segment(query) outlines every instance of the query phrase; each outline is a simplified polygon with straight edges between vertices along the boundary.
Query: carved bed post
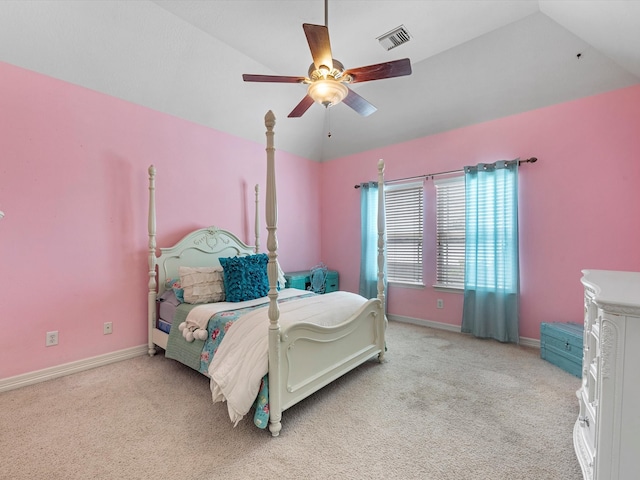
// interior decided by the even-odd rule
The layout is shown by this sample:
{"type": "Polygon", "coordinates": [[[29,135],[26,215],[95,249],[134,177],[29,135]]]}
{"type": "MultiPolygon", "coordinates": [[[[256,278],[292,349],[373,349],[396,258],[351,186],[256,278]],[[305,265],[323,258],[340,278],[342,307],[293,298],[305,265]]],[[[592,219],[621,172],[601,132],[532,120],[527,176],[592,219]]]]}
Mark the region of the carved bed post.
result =
{"type": "Polygon", "coordinates": [[[271,110],[265,116],[265,120],[267,144],[266,148],[267,156],[266,210],[266,227],[268,231],[267,243],[268,255],[268,265],[269,291],[268,295],[270,300],[268,315],[270,321],[269,330],[269,395],[270,423],[269,428],[273,436],[278,436],[281,429],[281,418],[280,375],[280,330],[279,319],[280,313],[277,301],[278,295],[276,284],[278,276],[277,250],[278,244],[276,232],[277,228],[277,202],[275,172],[275,159],[274,136],[275,116],[271,110]]]}
{"type": "Polygon", "coordinates": [[[257,183],[255,186],[255,221],[254,230],[255,234],[254,251],[255,253],[259,253],[260,239],[260,233],[259,210],[259,186],[257,183]]]}
{"type": "Polygon", "coordinates": [[[156,294],[157,290],[156,277],[156,223],[155,200],[155,179],[156,169],[152,164],[148,169],[149,177],[149,201],[148,224],[148,246],[149,278],[148,285],[149,289],[148,296],[148,352],[151,357],[156,353],[155,346],[153,342],[153,332],[156,320],[156,294]]]}
{"type": "MultiPolygon", "coordinates": [[[[378,225],[378,262],[377,285],[377,298],[381,301],[383,315],[386,314],[384,283],[384,279],[385,253],[384,249],[385,243],[385,213],[384,190],[384,162],[381,158],[378,163],[378,225]]],[[[384,348],[378,356],[380,362],[384,362],[384,348]]]]}

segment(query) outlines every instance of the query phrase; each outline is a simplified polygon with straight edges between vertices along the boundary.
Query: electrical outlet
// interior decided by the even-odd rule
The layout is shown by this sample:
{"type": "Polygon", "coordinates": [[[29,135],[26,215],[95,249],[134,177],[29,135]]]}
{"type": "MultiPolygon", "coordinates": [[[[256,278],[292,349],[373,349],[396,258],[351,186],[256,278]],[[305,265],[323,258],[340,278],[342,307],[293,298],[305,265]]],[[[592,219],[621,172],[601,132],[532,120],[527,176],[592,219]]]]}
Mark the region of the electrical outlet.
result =
{"type": "Polygon", "coordinates": [[[103,327],[103,331],[104,335],[111,334],[112,334],[112,322],[105,322],[103,327]]]}
{"type": "Polygon", "coordinates": [[[437,308],[440,309],[444,308],[444,304],[443,299],[437,299],[437,308]]]}
{"type": "Polygon", "coordinates": [[[51,331],[46,333],[46,346],[54,346],[58,344],[58,331],[51,331]]]}

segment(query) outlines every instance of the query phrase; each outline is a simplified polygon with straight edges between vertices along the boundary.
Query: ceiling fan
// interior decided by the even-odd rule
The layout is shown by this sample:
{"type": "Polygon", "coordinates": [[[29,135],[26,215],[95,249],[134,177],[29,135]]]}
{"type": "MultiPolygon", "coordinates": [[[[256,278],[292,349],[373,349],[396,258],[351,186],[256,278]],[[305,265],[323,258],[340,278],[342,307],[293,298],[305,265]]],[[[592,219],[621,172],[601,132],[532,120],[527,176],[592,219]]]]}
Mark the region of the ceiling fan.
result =
{"type": "Polygon", "coordinates": [[[327,0],[325,0],[325,25],[317,25],[304,23],[303,27],[312,56],[313,62],[309,68],[307,77],[243,74],[243,80],[249,82],[298,83],[308,84],[307,94],[287,117],[301,117],[315,101],[327,107],[338,104],[342,101],[362,116],[368,116],[378,109],[346,85],[350,84],[409,75],[412,73],[410,61],[408,58],[350,69],[345,69],[342,63],[332,57],[329,34],[327,24],[327,0]]]}

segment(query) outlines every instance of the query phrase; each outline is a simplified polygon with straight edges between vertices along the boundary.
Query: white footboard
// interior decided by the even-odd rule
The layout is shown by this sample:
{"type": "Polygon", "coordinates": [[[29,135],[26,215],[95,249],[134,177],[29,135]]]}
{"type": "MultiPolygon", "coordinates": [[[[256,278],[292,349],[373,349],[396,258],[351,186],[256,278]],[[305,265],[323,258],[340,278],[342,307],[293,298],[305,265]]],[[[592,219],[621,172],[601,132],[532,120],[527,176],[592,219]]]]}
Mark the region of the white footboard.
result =
{"type": "Polygon", "coordinates": [[[384,336],[385,320],[381,310],[381,303],[377,298],[367,302],[358,313],[345,322],[334,327],[324,327],[311,324],[301,324],[293,325],[281,334],[280,360],[279,365],[280,390],[277,395],[280,405],[274,405],[273,391],[270,385],[270,408],[283,411],[374,356],[378,355],[382,358],[384,351],[384,336]]]}

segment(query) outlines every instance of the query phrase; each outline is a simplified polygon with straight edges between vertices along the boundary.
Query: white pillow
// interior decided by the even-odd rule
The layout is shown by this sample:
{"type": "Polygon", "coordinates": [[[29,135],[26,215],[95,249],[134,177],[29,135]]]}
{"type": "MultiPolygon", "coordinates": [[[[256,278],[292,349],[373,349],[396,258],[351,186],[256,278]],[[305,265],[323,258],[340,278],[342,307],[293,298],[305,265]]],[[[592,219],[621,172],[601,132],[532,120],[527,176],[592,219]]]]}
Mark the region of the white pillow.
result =
{"type": "Polygon", "coordinates": [[[181,285],[184,291],[184,299],[185,303],[209,303],[225,301],[224,280],[223,271],[222,267],[188,267],[180,266],[178,270],[179,272],[181,285]]]}

